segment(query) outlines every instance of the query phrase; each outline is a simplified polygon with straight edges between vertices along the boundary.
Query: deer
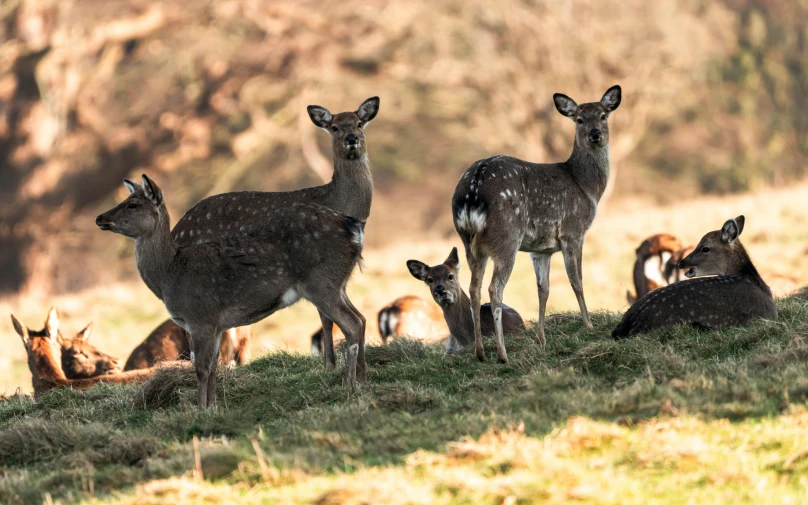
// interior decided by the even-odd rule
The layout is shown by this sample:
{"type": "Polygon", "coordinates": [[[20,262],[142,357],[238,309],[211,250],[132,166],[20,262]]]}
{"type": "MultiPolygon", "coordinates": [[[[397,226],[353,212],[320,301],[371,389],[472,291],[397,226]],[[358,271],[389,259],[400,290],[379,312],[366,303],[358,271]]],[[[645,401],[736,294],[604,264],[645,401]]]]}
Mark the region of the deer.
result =
{"type": "MultiPolygon", "coordinates": [[[[331,135],[334,164],[333,178],[328,184],[286,192],[237,192],[220,194],[203,199],[188,211],[176,225],[172,234],[178,246],[183,247],[213,241],[263,227],[267,214],[297,203],[314,203],[323,205],[341,214],[366,222],[370,213],[373,190],[373,185],[364,130],[377,115],[380,103],[379,97],[373,97],[364,101],[355,112],[343,112],[332,115],[326,108],[316,105],[307,106],[307,112],[314,125],[327,131],[331,135]],[[219,221],[216,227],[209,226],[212,219],[219,221]],[[222,216],[228,216],[229,220],[223,220],[222,216]]],[[[319,316],[324,329],[324,358],[326,370],[332,369],[336,366],[333,348],[333,323],[321,312],[319,316]]],[[[364,329],[365,321],[361,313],[355,311],[356,317],[362,319],[364,329]]]]}
{"type": "MultiPolygon", "coordinates": [[[[635,251],[636,257],[633,269],[633,280],[635,287],[635,294],[626,291],[627,301],[632,304],[650,291],[659,287],[670,284],[673,278],[677,279],[678,269],[669,269],[670,263],[676,252],[682,249],[682,241],[677,236],[666,233],[659,233],[646,238],[635,251]]],[[[680,256],[672,266],[675,267],[682,258],[680,256]]]]}
{"type": "Polygon", "coordinates": [[[21,338],[27,354],[29,369],[32,375],[32,383],[34,391],[34,397],[38,398],[50,391],[57,388],[71,387],[75,389],[87,389],[99,383],[120,383],[143,382],[151,376],[156,369],[102,375],[87,379],[68,379],[65,375],[56,356],[60,323],[58,312],[53,306],[48,313],[44,328],[40,330],[33,330],[22,324],[12,313],[11,317],[14,329],[21,338]]]}
{"type": "MultiPolygon", "coordinates": [[[[168,319],[155,328],[131,353],[124,366],[124,371],[149,368],[161,361],[190,360],[190,346],[187,332],[172,320],[168,319]]],[[[220,349],[219,364],[224,365],[243,365],[249,362],[250,356],[249,346],[252,336],[251,328],[249,326],[229,329],[221,333],[222,344],[220,349]]]]}
{"type": "MultiPolygon", "coordinates": [[[[192,359],[198,380],[197,403],[199,410],[213,407],[215,402],[216,372],[220,351],[222,330],[255,323],[303,298],[313,303],[320,313],[341,328],[347,339],[345,383],[352,391],[365,379],[364,322],[346,294],[346,285],[354,269],[360,262],[364,239],[364,224],[357,219],[340,214],[324,205],[296,202],[263,214],[264,224],[247,227],[237,217],[225,211],[231,205],[222,201],[225,208],[221,213],[216,206],[209,207],[212,218],[201,233],[208,229],[218,230],[226,223],[237,228],[239,232],[185,246],[178,245],[170,226],[170,219],[161,188],[144,174],[139,184],[124,179],[129,194],[119,205],[95,218],[98,228],[134,239],[136,265],[143,281],[162,302],[175,322],[188,332],[192,359]]],[[[256,202],[252,208],[261,208],[256,202]]]]}
{"type": "Polygon", "coordinates": [[[472,163],[461,176],[452,198],[452,211],[454,226],[463,243],[471,274],[470,292],[475,334],[475,354],[483,362],[486,358],[482,344],[481,309],[481,286],[488,259],[493,259],[494,269],[489,291],[494,321],[498,362],[508,363],[503,335],[502,310],[503,292],[511,274],[518,250],[530,253],[536,275],[539,299],[538,341],[543,346],[546,342],[544,329],[546,306],[549,295],[549,272],[551,256],[560,250],[563,254],[567,276],[577,299],[585,329],[593,328],[585,302],[582,280],[582,252],[585,235],[595,217],[599,201],[605,190],[609,179],[609,130],[608,119],[621,103],[621,87],[613,86],[607,90],[599,102],[578,104],[568,96],[558,93],[553,95],[554,104],[559,113],[571,119],[577,125],[572,153],[566,162],[547,164],[537,164],[506,156],[489,157],[472,163]]]}
{"type": "MultiPolygon", "coordinates": [[[[460,285],[458,279],[460,264],[457,247],[454,247],[444,263],[431,267],[418,260],[408,260],[406,264],[411,275],[427,285],[434,300],[442,310],[443,315],[450,332],[445,351],[445,356],[451,355],[476,342],[476,329],[480,329],[484,336],[494,336],[496,331],[494,310],[491,304],[484,304],[479,309],[481,327],[475,325],[471,301],[460,285]]],[[[524,331],[525,325],[519,313],[506,305],[501,304],[501,330],[508,334],[524,331]]]]}
{"type": "Polygon", "coordinates": [[[612,333],[612,338],[619,339],[665,326],[684,323],[701,329],[718,329],[746,325],[758,319],[777,319],[777,309],[770,289],[759,274],[739,238],[744,228],[746,218],[742,215],[725,222],[720,230],[712,231],[704,235],[693,251],[679,262],[678,267],[686,270],[685,276],[692,279],[686,282],[676,283],[654,290],[630,307],[612,333]]]}
{"type": "Polygon", "coordinates": [[[61,354],[61,367],[67,379],[82,379],[95,377],[107,374],[119,373],[123,371],[120,360],[101,351],[88,341],[91,334],[93,325],[90,323],[73,337],[63,337],[61,333],[57,333],[57,342],[60,346],[61,354]]]}

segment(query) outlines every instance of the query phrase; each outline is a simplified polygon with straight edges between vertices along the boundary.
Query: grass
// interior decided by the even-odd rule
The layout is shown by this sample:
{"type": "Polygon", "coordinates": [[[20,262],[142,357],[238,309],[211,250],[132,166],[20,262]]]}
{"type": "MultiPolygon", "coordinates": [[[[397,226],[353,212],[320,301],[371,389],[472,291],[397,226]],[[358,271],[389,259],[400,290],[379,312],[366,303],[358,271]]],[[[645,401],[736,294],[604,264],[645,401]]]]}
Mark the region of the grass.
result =
{"type": "MultiPolygon", "coordinates": [[[[577,314],[556,314],[547,325],[548,345],[540,349],[531,330],[507,339],[511,364],[480,363],[469,353],[443,360],[441,348],[406,340],[368,349],[369,382],[355,395],[342,388],[342,371],[324,372],[318,359],[282,352],[271,353],[241,368],[221,372],[217,410],[199,413],[194,409],[195,381],[189,370],[166,370],[142,386],[103,386],[84,392],[58,390],[35,403],[20,397],[0,403],[0,503],[39,504],[49,496],[63,503],[308,503],[331,504],[388,503],[564,503],[576,500],[593,503],[804,503],[808,497],[808,292],[779,300],[780,319],[745,328],[712,333],[676,326],[617,343],[606,337],[619,316],[604,312],[593,314],[593,330],[584,330],[577,314]]],[[[489,357],[496,355],[490,341],[486,347],[489,357]]]]}

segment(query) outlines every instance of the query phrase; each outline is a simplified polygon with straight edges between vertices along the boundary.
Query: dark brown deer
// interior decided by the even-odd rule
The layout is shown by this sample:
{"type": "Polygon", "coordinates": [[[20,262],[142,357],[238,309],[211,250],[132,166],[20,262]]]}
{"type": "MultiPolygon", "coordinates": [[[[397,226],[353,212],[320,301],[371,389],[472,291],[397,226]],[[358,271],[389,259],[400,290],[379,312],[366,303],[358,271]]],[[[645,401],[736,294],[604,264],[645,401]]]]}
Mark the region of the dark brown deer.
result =
{"type": "MultiPolygon", "coordinates": [[[[641,298],[650,291],[671,283],[672,278],[677,278],[678,269],[669,269],[671,260],[677,251],[682,250],[682,242],[678,237],[665,233],[659,233],[646,238],[636,250],[636,258],[633,269],[633,280],[635,288],[635,295],[627,291],[627,299],[630,304],[641,298]]],[[[676,266],[681,257],[671,266],[676,266]]]]}
{"type": "Polygon", "coordinates": [[[611,335],[615,338],[623,338],[664,326],[683,323],[702,328],[712,328],[717,329],[745,325],[759,319],[777,319],[777,310],[770,289],[760,276],[738,238],[744,228],[745,220],[743,215],[725,222],[720,230],[707,233],[692,252],[679,263],[680,269],[687,269],[685,275],[690,278],[708,276],[674,284],[654,290],[629,308],[611,335]]]}
{"type": "MultiPolygon", "coordinates": [[[[161,361],[190,360],[190,344],[187,332],[172,320],[168,319],[155,328],[132,352],[126,362],[123,370],[130,370],[150,368],[161,361]]],[[[250,351],[249,347],[252,336],[251,328],[247,327],[230,328],[221,334],[222,342],[220,353],[219,363],[226,365],[233,363],[240,365],[246,364],[250,358],[250,351]]]]}
{"type": "Polygon", "coordinates": [[[107,374],[120,373],[122,369],[120,360],[101,351],[89,342],[92,326],[92,322],[73,337],[63,337],[61,333],[57,333],[57,341],[61,348],[61,367],[67,379],[75,379],[90,378],[107,374]]]}
{"type": "MultiPolygon", "coordinates": [[[[188,331],[193,363],[199,380],[198,405],[200,409],[214,405],[217,371],[222,329],[252,324],[304,298],[313,303],[318,310],[342,329],[348,339],[345,384],[352,389],[365,377],[364,344],[364,323],[348,298],[345,290],[349,277],[360,260],[364,240],[363,223],[321,205],[293,204],[263,213],[264,224],[247,227],[237,218],[210,205],[209,210],[213,218],[199,232],[207,236],[206,229],[217,230],[226,222],[242,231],[205,240],[193,245],[180,246],[172,236],[169,217],[162,192],[152,180],[143,174],[142,186],[126,180],[130,195],[116,207],[96,218],[98,227],[135,239],[136,264],[143,280],[156,296],[162,300],[173,320],[188,331]]],[[[252,208],[264,211],[256,202],[252,208]]]]}
{"type": "Polygon", "coordinates": [[[155,369],[104,375],[88,379],[68,379],[61,368],[57,356],[57,340],[59,332],[59,318],[57,310],[51,307],[43,330],[31,330],[12,315],[11,319],[15,330],[21,338],[27,353],[29,369],[32,375],[32,383],[35,397],[39,397],[43,394],[55,388],[70,387],[77,389],[85,389],[102,382],[109,383],[119,383],[142,382],[151,376],[155,369]]]}
{"type": "MultiPolygon", "coordinates": [[[[179,247],[218,241],[223,238],[243,235],[264,226],[267,215],[297,203],[314,203],[326,206],[341,214],[352,217],[364,223],[369,217],[373,191],[373,185],[364,130],[378,113],[380,102],[378,96],[367,99],[355,112],[344,112],[333,115],[324,107],[312,105],[307,108],[310,118],[316,126],[330,132],[334,162],[334,173],[332,181],[325,185],[286,192],[249,192],[227,193],[209,197],[199,202],[184,215],[171,234],[179,247]]],[[[321,311],[319,315],[323,325],[325,348],[324,357],[327,370],[336,366],[333,351],[333,323],[321,311]]],[[[362,314],[355,310],[355,316],[365,322],[362,314]]]]}
{"type": "Polygon", "coordinates": [[[503,291],[512,271],[517,251],[530,252],[536,274],[539,297],[538,340],[545,344],[544,324],[546,305],[549,294],[549,270],[552,253],[562,252],[568,277],[577,298],[585,328],[592,327],[585,302],[582,284],[582,249],[585,235],[594,220],[598,203],[607,185],[609,177],[609,134],[608,117],[621,103],[621,87],[613,86],[596,102],[579,104],[565,95],[557,93],[553,97],[557,110],[577,125],[573,151],[568,161],[551,164],[536,164],[505,156],[496,156],[474,162],[462,175],[453,195],[452,210],[455,228],[463,242],[471,273],[470,292],[475,331],[475,349],[478,359],[485,360],[480,320],[481,288],[484,273],[489,257],[494,261],[494,271],[489,290],[495,325],[498,360],[504,364],[508,361],[504,343],[502,323],[502,305],[503,291]]]}
{"type": "MultiPolygon", "coordinates": [[[[453,354],[475,342],[475,328],[470,300],[458,282],[458,276],[460,265],[457,248],[453,248],[447,259],[441,264],[431,267],[418,260],[407,260],[407,266],[413,277],[426,283],[434,300],[441,308],[450,333],[445,354],[453,354]]],[[[501,304],[501,330],[507,334],[523,331],[525,327],[523,320],[516,310],[501,304]]],[[[480,307],[481,334],[487,336],[494,336],[496,331],[494,312],[491,304],[485,304],[480,307]]]]}

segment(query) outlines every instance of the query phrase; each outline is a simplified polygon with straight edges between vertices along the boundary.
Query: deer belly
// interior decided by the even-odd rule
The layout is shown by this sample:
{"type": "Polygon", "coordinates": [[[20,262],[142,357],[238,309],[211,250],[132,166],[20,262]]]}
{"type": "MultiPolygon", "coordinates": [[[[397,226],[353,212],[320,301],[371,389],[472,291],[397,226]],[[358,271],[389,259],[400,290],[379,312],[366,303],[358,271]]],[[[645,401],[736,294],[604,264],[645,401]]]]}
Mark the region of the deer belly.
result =
{"type": "Polygon", "coordinates": [[[521,251],[532,252],[544,254],[550,254],[560,251],[560,245],[556,234],[554,230],[538,229],[528,229],[522,239],[519,249],[521,251]]]}

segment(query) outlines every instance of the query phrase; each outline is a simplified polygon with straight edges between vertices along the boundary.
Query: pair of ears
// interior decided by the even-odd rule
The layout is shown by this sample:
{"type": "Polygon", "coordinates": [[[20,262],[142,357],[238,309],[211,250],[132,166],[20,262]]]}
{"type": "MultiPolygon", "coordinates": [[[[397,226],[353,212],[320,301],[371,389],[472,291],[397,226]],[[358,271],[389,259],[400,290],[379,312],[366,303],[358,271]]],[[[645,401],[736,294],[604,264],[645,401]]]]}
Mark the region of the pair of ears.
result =
{"type": "MultiPolygon", "coordinates": [[[[375,118],[379,110],[380,100],[377,96],[365,100],[355,112],[359,119],[366,125],[375,118]]],[[[318,127],[328,130],[333,120],[333,116],[326,108],[316,105],[310,105],[306,108],[313,123],[318,127]]]]}
{"type": "Polygon", "coordinates": [[[743,230],[745,222],[745,217],[741,215],[735,218],[727,220],[722,227],[721,232],[721,241],[726,244],[732,244],[739,236],[743,230]]]}
{"type": "MultiPolygon", "coordinates": [[[[407,260],[407,266],[412,276],[425,282],[429,274],[430,267],[421,261],[415,260],[407,260]]],[[[454,246],[450,254],[444,262],[444,265],[457,271],[460,269],[460,263],[457,248],[454,246]]]]}
{"type": "Polygon", "coordinates": [[[163,204],[163,197],[161,189],[147,176],[143,173],[142,178],[142,184],[137,184],[125,178],[123,182],[125,187],[132,193],[139,192],[143,192],[149,201],[154,205],[158,207],[163,204]]]}
{"type": "MultiPolygon", "coordinates": [[[[60,322],[58,311],[55,307],[51,307],[47,316],[43,333],[50,337],[55,337],[57,341],[61,344],[63,339],[59,330],[60,322]]],[[[11,317],[13,326],[15,330],[22,339],[26,346],[30,338],[31,331],[24,325],[12,314],[11,317]]],[[[91,321],[85,328],[78,332],[74,338],[87,341],[91,335],[93,323],[91,321]]]]}
{"type": "MultiPolygon", "coordinates": [[[[553,97],[554,104],[559,113],[574,120],[579,105],[572,99],[566,95],[557,92],[553,97]]],[[[622,91],[620,85],[615,85],[608,89],[599,102],[608,114],[617,109],[621,102],[622,91]]]]}

